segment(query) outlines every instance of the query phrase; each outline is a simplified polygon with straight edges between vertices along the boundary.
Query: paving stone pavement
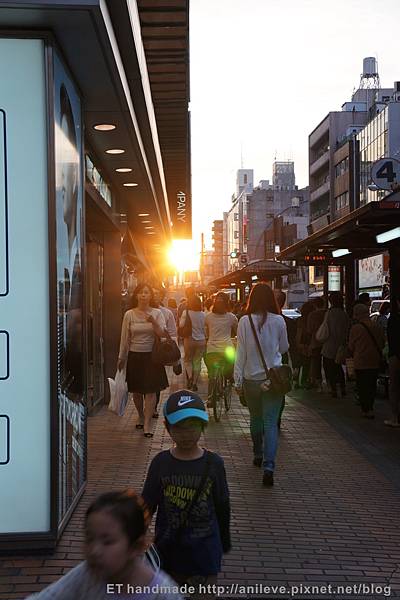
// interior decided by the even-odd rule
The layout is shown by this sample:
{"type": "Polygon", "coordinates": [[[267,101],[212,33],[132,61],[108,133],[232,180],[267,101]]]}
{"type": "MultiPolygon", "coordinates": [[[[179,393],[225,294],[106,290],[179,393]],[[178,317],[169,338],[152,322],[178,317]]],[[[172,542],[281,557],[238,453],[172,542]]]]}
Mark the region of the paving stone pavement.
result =
{"type": "MultiPolygon", "coordinates": [[[[232,408],[219,424],[211,420],[205,435],[205,445],[221,454],[225,461],[232,502],[232,519],[231,526],[233,549],[225,558],[219,583],[225,590],[219,594],[228,597],[301,598],[314,599],[377,599],[389,596],[387,586],[391,586],[390,597],[400,597],[400,490],[313,408],[290,397],[287,401],[281,434],[274,489],[261,487],[262,471],[253,466],[247,412],[234,395],[232,408]],[[352,586],[347,589],[336,590],[337,586],[352,586]]],[[[0,557],[0,599],[23,598],[57,579],[82,559],[83,515],[89,503],[100,492],[130,486],[141,490],[149,460],[159,451],[170,446],[161,418],[155,421],[155,434],[152,440],[144,439],[142,432],[134,429],[135,418],[132,401],[121,419],[104,408],[89,420],[89,480],[87,489],[64,533],[54,554],[23,557],[0,557]]],[[[171,376],[171,390],[181,387],[182,377],[171,376]]],[[[206,382],[203,376],[199,391],[205,398],[206,382]]]]}

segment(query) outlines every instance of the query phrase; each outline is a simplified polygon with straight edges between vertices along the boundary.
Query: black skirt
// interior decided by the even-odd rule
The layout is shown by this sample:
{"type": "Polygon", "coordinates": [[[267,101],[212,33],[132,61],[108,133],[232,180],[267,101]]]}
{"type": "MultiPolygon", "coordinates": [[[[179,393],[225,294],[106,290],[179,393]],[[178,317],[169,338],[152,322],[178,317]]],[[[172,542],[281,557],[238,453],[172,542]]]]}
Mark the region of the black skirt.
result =
{"type": "Polygon", "coordinates": [[[155,393],[167,388],[169,384],[164,366],[152,363],[151,352],[129,352],[128,357],[126,375],[126,379],[129,392],[145,394],[150,393],[155,393]]]}

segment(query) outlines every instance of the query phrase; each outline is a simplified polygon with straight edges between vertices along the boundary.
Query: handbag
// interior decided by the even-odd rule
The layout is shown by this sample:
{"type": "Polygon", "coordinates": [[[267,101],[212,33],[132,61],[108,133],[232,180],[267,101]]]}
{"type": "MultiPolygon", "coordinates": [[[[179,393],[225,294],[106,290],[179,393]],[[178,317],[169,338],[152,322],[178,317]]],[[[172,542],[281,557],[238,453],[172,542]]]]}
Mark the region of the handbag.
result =
{"type": "Polygon", "coordinates": [[[171,337],[167,330],[164,330],[165,339],[160,339],[156,334],[152,352],[151,359],[154,364],[166,366],[167,365],[172,365],[178,361],[181,357],[181,353],[179,348],[175,341],[171,337]]]}
{"type": "Polygon", "coordinates": [[[248,315],[252,330],[261,361],[266,374],[266,380],[259,385],[263,391],[270,391],[276,393],[283,394],[283,395],[291,391],[293,384],[293,375],[291,367],[288,365],[282,365],[278,367],[272,367],[268,369],[265,360],[257,333],[251,315],[248,315]]]}
{"type": "Polygon", "coordinates": [[[205,450],[206,454],[205,466],[199,486],[192,497],[180,515],[180,525],[174,530],[168,527],[166,532],[160,539],[155,542],[156,549],[160,554],[160,559],[164,553],[164,555],[171,551],[171,545],[175,545],[179,542],[184,529],[187,525],[188,520],[192,510],[201,494],[205,491],[208,476],[211,464],[211,453],[207,450],[205,450]]]}
{"type": "Polygon", "coordinates": [[[336,351],[335,362],[336,364],[340,365],[345,363],[347,358],[349,358],[351,354],[347,345],[348,344],[343,344],[338,347],[337,353],[336,351]]]}
{"type": "Polygon", "coordinates": [[[328,318],[328,312],[330,311],[327,311],[323,321],[319,328],[318,329],[315,334],[315,339],[319,342],[324,343],[329,337],[330,331],[329,333],[328,318]]]}
{"type": "Polygon", "coordinates": [[[178,334],[180,338],[184,338],[191,337],[192,333],[192,322],[189,314],[189,310],[187,308],[186,310],[186,316],[184,325],[182,327],[178,327],[178,334]]]}

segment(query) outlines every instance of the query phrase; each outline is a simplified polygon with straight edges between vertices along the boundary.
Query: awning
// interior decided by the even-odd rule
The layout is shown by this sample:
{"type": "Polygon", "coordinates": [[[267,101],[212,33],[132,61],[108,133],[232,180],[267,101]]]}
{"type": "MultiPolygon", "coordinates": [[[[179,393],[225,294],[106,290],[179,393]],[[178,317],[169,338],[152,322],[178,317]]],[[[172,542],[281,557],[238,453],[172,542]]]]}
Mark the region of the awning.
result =
{"type": "Polygon", "coordinates": [[[221,288],[226,287],[231,287],[232,284],[236,285],[241,283],[246,284],[253,283],[257,280],[270,280],[280,276],[287,275],[293,272],[292,268],[277,261],[262,259],[253,262],[238,270],[230,272],[223,276],[213,280],[208,283],[208,287],[216,287],[221,288]]]}
{"type": "Polygon", "coordinates": [[[305,239],[283,250],[279,255],[280,261],[296,261],[296,265],[309,265],[344,264],[349,260],[365,258],[387,250],[393,242],[381,243],[376,242],[376,235],[392,229],[400,224],[400,192],[395,192],[379,202],[372,202],[353,211],[342,218],[337,220],[305,239]],[[331,257],[333,249],[348,249],[351,253],[338,258],[331,257]]]}

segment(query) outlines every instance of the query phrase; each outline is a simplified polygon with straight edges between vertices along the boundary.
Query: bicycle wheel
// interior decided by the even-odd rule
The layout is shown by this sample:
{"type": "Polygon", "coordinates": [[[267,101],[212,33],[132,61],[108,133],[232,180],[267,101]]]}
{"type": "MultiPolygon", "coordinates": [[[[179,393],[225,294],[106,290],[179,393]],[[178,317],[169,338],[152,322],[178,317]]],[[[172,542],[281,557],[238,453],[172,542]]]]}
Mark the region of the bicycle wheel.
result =
{"type": "Polygon", "coordinates": [[[219,422],[221,418],[223,410],[223,378],[222,374],[219,370],[216,375],[215,380],[213,394],[213,415],[216,422],[219,422]]]}
{"type": "Polygon", "coordinates": [[[224,399],[225,411],[227,412],[230,410],[232,397],[232,381],[229,379],[225,379],[224,382],[224,399]]]}

